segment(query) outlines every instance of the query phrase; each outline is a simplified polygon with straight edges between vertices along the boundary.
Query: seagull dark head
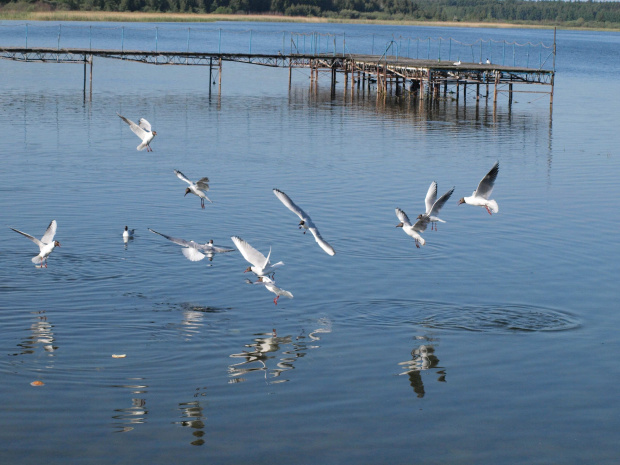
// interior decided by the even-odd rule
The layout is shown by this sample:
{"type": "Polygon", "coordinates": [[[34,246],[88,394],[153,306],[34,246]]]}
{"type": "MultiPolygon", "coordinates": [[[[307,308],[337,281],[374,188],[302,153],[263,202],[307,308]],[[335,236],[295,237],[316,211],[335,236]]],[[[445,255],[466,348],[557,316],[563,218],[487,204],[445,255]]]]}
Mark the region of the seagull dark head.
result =
{"type": "Polygon", "coordinates": [[[458,201],[458,205],[465,203],[466,203],[464,198],[462,198],[458,201]]]}
{"type": "Polygon", "coordinates": [[[209,240],[209,242],[208,242],[211,246],[213,244],[213,240],[209,240]]]}
{"type": "Polygon", "coordinates": [[[184,196],[188,195],[187,194],[191,192],[190,188],[188,188],[190,187],[186,188],[184,196]]]}
{"type": "Polygon", "coordinates": [[[245,270],[244,269],[244,273],[249,272],[253,271],[252,270],[251,266],[249,267],[245,270]]]}
{"type": "Polygon", "coordinates": [[[405,223],[401,222],[395,226],[396,228],[401,227],[405,226],[404,225],[404,224],[405,223]]]}
{"type": "Polygon", "coordinates": [[[57,247],[61,247],[61,245],[58,241],[54,241],[54,246],[57,247]]]}
{"type": "Polygon", "coordinates": [[[125,226],[125,231],[128,231],[128,226],[125,226]]]}
{"type": "Polygon", "coordinates": [[[152,131],[153,136],[156,136],[157,134],[157,132],[156,131],[152,131]]]}

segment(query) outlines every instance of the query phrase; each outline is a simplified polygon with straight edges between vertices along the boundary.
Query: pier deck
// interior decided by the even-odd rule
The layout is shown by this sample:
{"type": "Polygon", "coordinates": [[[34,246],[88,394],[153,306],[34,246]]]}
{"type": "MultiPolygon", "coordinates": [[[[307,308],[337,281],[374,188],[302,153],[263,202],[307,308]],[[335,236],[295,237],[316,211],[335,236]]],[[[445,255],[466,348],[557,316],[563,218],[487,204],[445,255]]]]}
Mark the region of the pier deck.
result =
{"type": "Polygon", "coordinates": [[[336,91],[336,73],[344,74],[344,88],[352,87],[377,82],[377,95],[386,95],[394,83],[398,89],[401,84],[414,95],[431,98],[439,98],[443,89],[444,96],[449,86],[454,86],[458,101],[461,88],[465,99],[468,85],[475,86],[476,96],[480,98],[480,85],[486,86],[485,97],[489,98],[489,86],[493,86],[493,103],[497,102],[498,93],[507,91],[510,104],[513,92],[545,93],[550,95],[550,102],[552,106],[555,70],[509,66],[481,63],[455,63],[451,61],[429,60],[384,55],[334,54],[291,54],[227,53],[167,51],[119,50],[71,48],[33,48],[0,46],[0,59],[28,62],[59,63],[84,63],[84,91],[86,95],[86,83],[87,65],[90,65],[90,93],[92,97],[92,70],[94,57],[122,60],[157,65],[208,66],[210,74],[214,68],[219,68],[220,84],[222,63],[226,61],[285,68],[289,68],[289,83],[291,68],[310,68],[313,82],[318,82],[319,72],[330,71],[332,92],[336,91]],[[542,85],[544,90],[531,90],[530,85],[542,85]],[[518,90],[513,86],[521,86],[518,90]]]}

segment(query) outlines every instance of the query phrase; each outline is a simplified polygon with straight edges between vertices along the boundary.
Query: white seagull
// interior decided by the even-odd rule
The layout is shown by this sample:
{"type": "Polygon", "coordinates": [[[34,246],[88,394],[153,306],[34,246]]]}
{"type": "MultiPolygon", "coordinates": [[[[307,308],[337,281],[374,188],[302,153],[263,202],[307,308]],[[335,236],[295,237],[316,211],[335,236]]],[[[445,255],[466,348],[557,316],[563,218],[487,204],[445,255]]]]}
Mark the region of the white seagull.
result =
{"type": "Polygon", "coordinates": [[[153,139],[157,134],[156,131],[152,131],[150,123],[144,118],[140,118],[139,125],[121,115],[117,113],[120,118],[129,125],[130,129],[143,141],[136,149],[140,151],[146,148],[148,151],[152,151],[150,144],[153,139]]]}
{"type": "Polygon", "coordinates": [[[183,247],[182,252],[185,257],[191,261],[199,261],[207,257],[212,261],[214,254],[217,253],[233,252],[235,249],[214,245],[212,240],[204,244],[197,243],[193,241],[189,241],[182,239],[169,236],[148,228],[150,231],[163,237],[170,241],[183,247]]]}
{"type": "Polygon", "coordinates": [[[133,239],[134,237],[134,235],[135,229],[128,229],[128,226],[125,226],[123,233],[123,239],[125,243],[127,243],[129,239],[133,239]]]}
{"type": "Polygon", "coordinates": [[[204,210],[205,206],[204,201],[205,199],[212,203],[213,203],[206,195],[206,193],[209,189],[209,181],[208,177],[204,177],[199,180],[195,183],[189,180],[184,174],[179,171],[175,169],[174,171],[177,177],[190,185],[185,190],[185,197],[189,192],[197,196],[201,199],[201,206],[204,210]]]}
{"type": "Polygon", "coordinates": [[[277,302],[281,295],[291,299],[293,298],[293,294],[290,292],[280,288],[275,285],[275,281],[266,276],[259,276],[257,281],[253,282],[249,280],[245,280],[250,284],[262,284],[270,291],[277,295],[274,299],[274,304],[277,305],[277,302]]]}
{"type": "Polygon", "coordinates": [[[10,228],[14,231],[28,238],[39,246],[40,252],[38,255],[32,258],[32,262],[43,267],[43,263],[47,269],[47,258],[51,253],[55,247],[60,247],[60,243],[58,241],[54,241],[54,237],[57,229],[57,224],[56,220],[52,220],[43,236],[40,240],[30,235],[16,229],[10,228]]]}
{"type": "Polygon", "coordinates": [[[426,228],[427,222],[422,220],[418,220],[413,226],[411,223],[405,212],[400,209],[396,208],[395,211],[400,223],[396,225],[397,229],[399,227],[403,228],[404,232],[415,240],[416,247],[420,249],[420,245],[425,245],[425,241],[419,233],[424,231],[426,228]]]}
{"type": "Polygon", "coordinates": [[[248,272],[250,271],[257,275],[258,277],[272,275],[275,273],[277,267],[284,265],[282,261],[272,264],[270,262],[271,247],[267,258],[262,253],[255,249],[248,243],[239,237],[233,235],[231,238],[235,245],[242,255],[251,265],[243,272],[248,272]]]}
{"type": "Polygon", "coordinates": [[[299,228],[304,230],[304,235],[308,229],[312,234],[319,245],[325,252],[332,256],[336,253],[332,246],[325,241],[320,234],[316,226],[308,214],[298,206],[283,192],[278,189],[273,189],[273,191],[276,196],[286,207],[297,215],[301,220],[299,224],[299,228]]]}
{"type": "Polygon", "coordinates": [[[486,59],[486,64],[491,64],[491,60],[490,62],[489,58],[486,59]]]}
{"type": "Polygon", "coordinates": [[[431,231],[434,227],[437,231],[437,222],[445,223],[445,221],[435,216],[445,204],[452,194],[454,190],[454,187],[439,198],[437,200],[437,184],[434,180],[430,186],[425,199],[426,212],[418,216],[417,219],[432,223],[431,224],[431,231]]]}
{"type": "Polygon", "coordinates": [[[462,63],[459,58],[458,61],[453,63],[455,66],[458,66],[462,64],[462,63]]]}
{"type": "Polygon", "coordinates": [[[490,215],[499,211],[498,203],[494,200],[489,200],[489,196],[491,195],[499,169],[499,161],[497,161],[488,173],[480,182],[477,188],[470,197],[464,197],[459,200],[458,204],[466,203],[470,205],[484,207],[490,215]]]}

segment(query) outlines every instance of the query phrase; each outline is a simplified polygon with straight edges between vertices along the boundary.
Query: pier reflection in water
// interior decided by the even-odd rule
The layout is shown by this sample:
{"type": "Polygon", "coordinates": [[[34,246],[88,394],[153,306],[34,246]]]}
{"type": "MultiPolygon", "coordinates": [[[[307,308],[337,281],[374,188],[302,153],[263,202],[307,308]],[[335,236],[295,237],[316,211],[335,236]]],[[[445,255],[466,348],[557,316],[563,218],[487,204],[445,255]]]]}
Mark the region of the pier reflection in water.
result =
{"type": "Polygon", "coordinates": [[[144,378],[128,378],[126,384],[114,385],[111,387],[129,390],[132,396],[137,396],[131,398],[129,407],[116,408],[112,417],[113,421],[112,426],[115,432],[127,432],[131,431],[138,425],[146,423],[146,417],[149,412],[146,405],[146,397],[148,386],[143,383],[144,378]]]}

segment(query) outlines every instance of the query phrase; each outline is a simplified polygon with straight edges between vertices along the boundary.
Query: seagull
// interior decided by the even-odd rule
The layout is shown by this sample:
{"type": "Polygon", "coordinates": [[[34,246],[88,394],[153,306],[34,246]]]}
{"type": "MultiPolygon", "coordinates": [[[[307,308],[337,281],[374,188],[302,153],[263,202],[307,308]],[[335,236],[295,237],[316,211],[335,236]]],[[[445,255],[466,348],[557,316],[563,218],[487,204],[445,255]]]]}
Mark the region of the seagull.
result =
{"type": "Polygon", "coordinates": [[[304,229],[304,235],[308,229],[313,235],[316,241],[323,250],[328,254],[332,256],[336,253],[332,246],[323,239],[309,215],[306,213],[299,207],[283,192],[277,189],[273,189],[273,191],[276,196],[286,207],[297,215],[301,220],[299,224],[299,229],[304,229]]]}
{"type": "Polygon", "coordinates": [[[205,194],[209,189],[209,180],[207,177],[203,177],[195,183],[189,180],[184,174],[179,171],[175,169],[174,171],[178,178],[184,181],[189,184],[185,191],[185,197],[189,192],[197,196],[201,199],[201,206],[204,210],[205,206],[204,201],[205,199],[212,203],[213,203],[205,194]]]}
{"type": "Polygon", "coordinates": [[[280,288],[275,285],[275,281],[266,276],[259,276],[257,281],[253,282],[249,280],[245,280],[249,284],[262,284],[270,291],[277,295],[274,299],[274,304],[277,305],[277,302],[281,295],[291,299],[293,298],[293,294],[290,292],[280,288]]]}
{"type": "Polygon", "coordinates": [[[252,266],[248,267],[244,272],[248,272],[250,271],[257,275],[258,277],[272,275],[275,273],[277,267],[284,265],[282,261],[272,264],[270,262],[271,247],[267,258],[260,252],[255,249],[248,243],[239,237],[233,235],[231,238],[237,248],[243,256],[252,266]]]}
{"type": "Polygon", "coordinates": [[[405,212],[400,209],[396,208],[396,214],[400,221],[401,222],[395,226],[398,227],[402,227],[404,232],[415,240],[416,247],[420,249],[420,244],[425,246],[425,241],[419,233],[424,231],[427,226],[427,222],[422,220],[418,220],[413,226],[411,223],[405,212]]]}
{"type": "Polygon", "coordinates": [[[487,58],[486,60],[486,64],[491,64],[491,61],[487,58]]]}
{"type": "Polygon", "coordinates": [[[40,240],[30,235],[16,229],[10,228],[14,231],[28,238],[40,247],[40,252],[38,255],[32,258],[32,262],[43,267],[43,263],[47,269],[47,258],[51,253],[55,247],[59,247],[62,245],[57,241],[53,241],[57,228],[57,224],[56,220],[52,220],[43,236],[40,240]]]}
{"type": "Polygon", "coordinates": [[[212,240],[204,244],[197,243],[193,241],[188,241],[183,239],[171,237],[148,228],[150,231],[163,237],[174,243],[183,247],[182,252],[185,257],[191,261],[199,261],[207,257],[212,261],[214,254],[218,253],[232,252],[236,250],[234,249],[214,245],[212,240]]]}
{"type": "Polygon", "coordinates": [[[454,187],[439,198],[437,200],[437,184],[434,180],[430,186],[425,199],[426,212],[418,216],[417,219],[427,222],[431,222],[431,231],[435,226],[435,230],[437,230],[437,222],[445,223],[445,221],[435,216],[448,200],[454,191],[454,187]]]}
{"type": "Polygon", "coordinates": [[[488,199],[492,192],[499,169],[499,161],[497,161],[488,173],[480,182],[477,188],[470,197],[464,197],[459,200],[458,204],[466,203],[470,205],[484,207],[490,215],[499,211],[498,203],[494,200],[488,200],[488,199]]]}
{"type": "Polygon", "coordinates": [[[150,123],[144,118],[140,118],[139,125],[121,115],[117,113],[120,118],[129,125],[130,129],[143,141],[138,147],[137,145],[137,150],[142,151],[145,147],[148,151],[152,151],[150,144],[153,139],[157,134],[156,131],[152,131],[150,123]]]}
{"type": "Polygon", "coordinates": [[[453,63],[455,66],[458,66],[462,64],[459,58],[458,61],[453,63]]]}
{"type": "Polygon", "coordinates": [[[125,243],[127,243],[129,239],[133,239],[134,235],[135,229],[128,229],[128,226],[125,226],[123,233],[123,239],[125,243]]]}

